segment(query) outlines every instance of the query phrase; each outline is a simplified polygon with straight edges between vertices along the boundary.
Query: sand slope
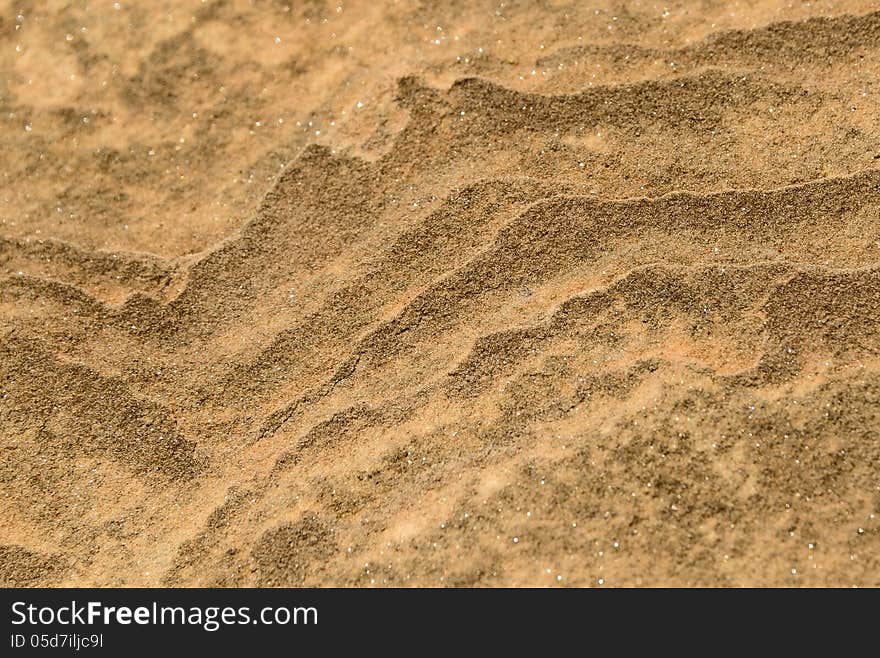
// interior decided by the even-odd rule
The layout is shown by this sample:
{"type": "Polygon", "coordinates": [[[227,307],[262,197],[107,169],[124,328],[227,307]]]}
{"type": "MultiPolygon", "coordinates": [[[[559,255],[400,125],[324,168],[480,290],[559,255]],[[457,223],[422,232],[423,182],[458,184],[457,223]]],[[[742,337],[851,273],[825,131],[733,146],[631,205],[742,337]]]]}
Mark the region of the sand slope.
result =
{"type": "Polygon", "coordinates": [[[3,189],[0,210],[0,580],[4,585],[877,585],[880,568],[880,84],[880,14],[870,2],[788,4],[758,3],[545,3],[264,3],[206,2],[57,9],[15,5],[0,21],[3,189]]]}

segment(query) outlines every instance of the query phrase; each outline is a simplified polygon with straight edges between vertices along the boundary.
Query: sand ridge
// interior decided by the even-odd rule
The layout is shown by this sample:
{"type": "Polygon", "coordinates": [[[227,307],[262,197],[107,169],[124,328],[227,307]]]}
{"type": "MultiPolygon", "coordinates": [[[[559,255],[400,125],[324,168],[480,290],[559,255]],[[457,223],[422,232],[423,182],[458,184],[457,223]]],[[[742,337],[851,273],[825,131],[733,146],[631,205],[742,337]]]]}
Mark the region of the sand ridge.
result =
{"type": "Polygon", "coordinates": [[[789,8],[771,2],[659,7],[627,2],[586,11],[577,4],[514,3],[503,10],[479,3],[265,6],[220,2],[87,12],[25,10],[2,26],[3,44],[26,43],[24,61],[3,60],[5,181],[0,238],[0,394],[1,582],[13,585],[875,585],[880,449],[880,150],[876,119],[880,13],[869,3],[789,8]],[[28,82],[51,35],[62,35],[84,89],[34,95],[28,82]],[[123,13],[136,50],[123,54],[106,27],[123,13]]]}

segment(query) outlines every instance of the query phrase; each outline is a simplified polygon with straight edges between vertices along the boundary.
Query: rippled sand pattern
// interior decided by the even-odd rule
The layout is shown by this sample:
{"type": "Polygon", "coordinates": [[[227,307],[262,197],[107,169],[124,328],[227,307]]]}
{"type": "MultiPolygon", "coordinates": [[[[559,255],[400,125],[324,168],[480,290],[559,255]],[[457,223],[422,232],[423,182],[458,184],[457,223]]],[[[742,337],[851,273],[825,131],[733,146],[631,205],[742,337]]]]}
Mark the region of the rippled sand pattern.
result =
{"type": "Polygon", "coordinates": [[[880,585],[880,298],[880,14],[876,2],[458,2],[46,2],[2,2],[0,38],[0,585],[408,586],[880,585]]]}

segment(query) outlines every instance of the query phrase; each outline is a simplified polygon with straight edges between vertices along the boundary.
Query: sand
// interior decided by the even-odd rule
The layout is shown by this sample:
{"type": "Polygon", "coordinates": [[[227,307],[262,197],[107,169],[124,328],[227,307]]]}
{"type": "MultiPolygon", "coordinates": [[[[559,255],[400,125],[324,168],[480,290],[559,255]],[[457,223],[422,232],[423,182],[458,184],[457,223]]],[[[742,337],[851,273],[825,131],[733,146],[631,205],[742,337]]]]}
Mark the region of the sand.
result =
{"type": "Polygon", "coordinates": [[[880,584],[880,163],[880,14],[876,1],[534,2],[121,2],[5,3],[0,22],[0,584],[18,586],[839,586],[880,584]]]}

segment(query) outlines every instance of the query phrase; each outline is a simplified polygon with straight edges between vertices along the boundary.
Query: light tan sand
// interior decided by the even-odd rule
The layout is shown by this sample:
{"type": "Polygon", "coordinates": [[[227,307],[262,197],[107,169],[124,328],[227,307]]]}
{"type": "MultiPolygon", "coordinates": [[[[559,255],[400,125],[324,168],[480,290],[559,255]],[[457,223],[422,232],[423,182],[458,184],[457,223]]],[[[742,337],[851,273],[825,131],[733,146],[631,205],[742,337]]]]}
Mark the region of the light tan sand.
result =
{"type": "Polygon", "coordinates": [[[0,11],[0,545],[0,585],[577,585],[877,585],[880,578],[880,264],[880,14],[876,1],[532,2],[134,2],[46,3],[15,0],[0,11]]]}

